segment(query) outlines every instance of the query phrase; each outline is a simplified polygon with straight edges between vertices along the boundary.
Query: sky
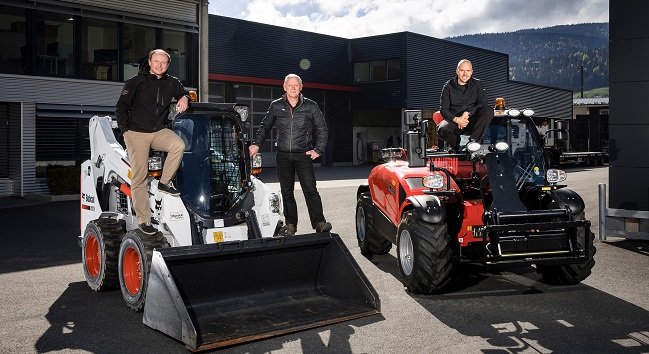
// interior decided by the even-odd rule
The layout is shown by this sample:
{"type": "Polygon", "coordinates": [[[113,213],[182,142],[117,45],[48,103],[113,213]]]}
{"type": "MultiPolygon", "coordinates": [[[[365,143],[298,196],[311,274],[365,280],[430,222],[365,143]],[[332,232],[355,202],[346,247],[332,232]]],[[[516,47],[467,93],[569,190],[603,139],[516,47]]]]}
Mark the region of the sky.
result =
{"type": "Polygon", "coordinates": [[[561,25],[609,21],[609,0],[209,0],[209,13],[229,17],[345,38],[354,38],[407,31],[439,38],[479,33],[512,32],[520,29],[539,28],[561,25]]]}

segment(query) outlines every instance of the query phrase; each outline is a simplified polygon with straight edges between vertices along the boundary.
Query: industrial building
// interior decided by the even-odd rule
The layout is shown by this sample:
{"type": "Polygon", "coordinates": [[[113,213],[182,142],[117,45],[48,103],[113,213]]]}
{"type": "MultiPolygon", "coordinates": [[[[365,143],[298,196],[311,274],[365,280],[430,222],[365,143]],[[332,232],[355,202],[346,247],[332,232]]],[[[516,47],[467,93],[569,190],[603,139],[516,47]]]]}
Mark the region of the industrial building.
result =
{"type": "MultiPolygon", "coordinates": [[[[439,106],[439,97],[443,83],[453,76],[458,60],[466,58],[473,62],[475,78],[483,79],[489,102],[504,96],[510,107],[533,108],[539,116],[567,119],[572,118],[572,91],[508,80],[508,55],[409,32],[349,39],[213,15],[208,15],[208,99],[213,102],[235,102],[249,104],[253,113],[253,128],[257,128],[271,101],[284,93],[281,87],[285,74],[295,73],[303,77],[305,95],[319,103],[329,125],[329,143],[320,163],[327,165],[370,163],[375,160],[374,152],[401,136],[401,110],[421,108],[429,118],[439,106]]],[[[0,150],[0,196],[22,196],[35,193],[48,193],[44,166],[48,164],[78,164],[89,157],[87,122],[95,114],[114,116],[114,107],[125,80],[137,73],[137,66],[152,48],[164,48],[172,55],[169,73],[180,78],[187,88],[199,89],[200,1],[175,0],[147,1],[117,0],[106,2],[83,0],[49,0],[19,1],[0,0],[3,10],[0,16],[0,40],[4,45],[0,60],[0,83],[6,92],[0,100],[0,142],[6,147],[0,150]]],[[[274,165],[273,136],[262,148],[266,166],[274,165]]]]}

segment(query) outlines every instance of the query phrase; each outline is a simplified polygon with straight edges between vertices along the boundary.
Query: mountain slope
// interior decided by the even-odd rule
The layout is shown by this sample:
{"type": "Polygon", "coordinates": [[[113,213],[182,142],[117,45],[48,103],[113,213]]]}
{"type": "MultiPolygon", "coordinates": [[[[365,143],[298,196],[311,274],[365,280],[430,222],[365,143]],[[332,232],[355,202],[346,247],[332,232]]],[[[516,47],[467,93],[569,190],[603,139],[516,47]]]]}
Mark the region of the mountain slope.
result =
{"type": "Polygon", "coordinates": [[[536,29],[528,29],[511,32],[468,35],[446,38],[451,41],[505,53],[510,55],[510,79],[571,89],[575,91],[581,91],[581,66],[583,66],[583,77],[584,90],[608,86],[608,45],[609,27],[608,23],[586,23],[588,24],[565,25],[536,29]]]}

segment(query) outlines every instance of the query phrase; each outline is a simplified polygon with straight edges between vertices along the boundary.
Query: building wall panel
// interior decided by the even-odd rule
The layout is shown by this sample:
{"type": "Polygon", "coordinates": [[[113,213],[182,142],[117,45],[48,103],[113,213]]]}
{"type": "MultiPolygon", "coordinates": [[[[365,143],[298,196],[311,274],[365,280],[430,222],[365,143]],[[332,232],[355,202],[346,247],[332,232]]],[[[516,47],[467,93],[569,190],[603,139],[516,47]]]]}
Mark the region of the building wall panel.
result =
{"type": "MultiPolygon", "coordinates": [[[[85,0],[66,0],[65,3],[72,4],[77,4],[89,7],[96,11],[104,9],[126,13],[130,16],[144,15],[186,22],[196,23],[197,19],[197,8],[198,0],[115,0],[107,1],[85,0]]],[[[64,3],[63,1],[40,1],[36,0],[36,4],[43,3],[47,4],[54,3],[64,3]]]]}
{"type": "Polygon", "coordinates": [[[521,109],[530,108],[534,110],[537,117],[568,119],[572,119],[572,91],[523,83],[509,80],[507,88],[507,94],[503,96],[506,100],[508,108],[516,108],[521,109]]]}
{"type": "Polygon", "coordinates": [[[210,14],[210,49],[209,73],[249,77],[253,78],[282,80],[287,73],[294,73],[300,75],[304,82],[315,82],[324,84],[349,85],[349,66],[347,62],[347,43],[346,39],[275,26],[228,18],[210,14]]]}
{"type": "Polygon", "coordinates": [[[400,59],[401,73],[401,79],[397,80],[370,82],[362,82],[357,84],[360,90],[360,94],[356,100],[353,108],[366,110],[403,108],[406,104],[407,90],[406,86],[408,81],[407,74],[408,67],[405,59],[407,47],[405,45],[407,38],[407,32],[383,35],[354,39],[350,40],[350,78],[353,78],[353,63],[375,60],[400,59]]]}

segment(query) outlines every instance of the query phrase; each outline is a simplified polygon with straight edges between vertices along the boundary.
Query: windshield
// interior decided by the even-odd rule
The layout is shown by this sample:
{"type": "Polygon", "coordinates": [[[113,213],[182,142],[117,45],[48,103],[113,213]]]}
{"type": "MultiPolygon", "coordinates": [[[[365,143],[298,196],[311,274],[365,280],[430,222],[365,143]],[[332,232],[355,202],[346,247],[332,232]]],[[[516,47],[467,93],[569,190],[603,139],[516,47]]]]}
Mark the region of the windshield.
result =
{"type": "Polygon", "coordinates": [[[218,113],[197,113],[185,114],[177,118],[174,123],[173,129],[183,140],[186,145],[181,167],[177,176],[179,188],[182,192],[182,199],[194,209],[205,216],[221,216],[226,214],[240,199],[244,191],[246,177],[245,158],[243,151],[243,143],[240,139],[240,126],[226,113],[218,113]]]}
{"type": "Polygon", "coordinates": [[[507,142],[509,146],[508,155],[513,156],[515,178],[519,189],[526,184],[545,184],[545,169],[542,154],[543,149],[536,128],[532,123],[530,119],[521,118],[499,117],[494,117],[490,125],[484,135],[482,142],[484,144],[494,144],[497,142],[507,142]]]}

